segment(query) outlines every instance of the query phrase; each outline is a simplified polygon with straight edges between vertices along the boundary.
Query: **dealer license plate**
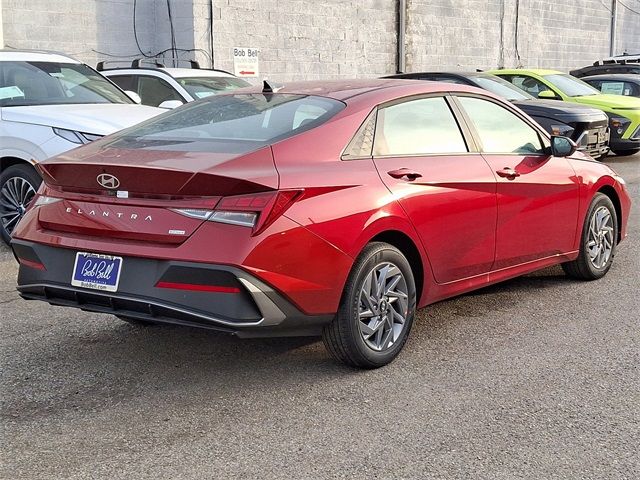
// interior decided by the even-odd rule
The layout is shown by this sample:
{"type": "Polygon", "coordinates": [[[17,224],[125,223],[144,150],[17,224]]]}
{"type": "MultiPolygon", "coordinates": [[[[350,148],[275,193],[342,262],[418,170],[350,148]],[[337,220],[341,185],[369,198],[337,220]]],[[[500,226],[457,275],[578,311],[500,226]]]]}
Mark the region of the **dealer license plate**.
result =
{"type": "Polygon", "coordinates": [[[74,286],[104,291],[113,292],[117,291],[118,287],[123,259],[120,257],[90,253],[78,252],[76,255],[71,284],[74,286]]]}

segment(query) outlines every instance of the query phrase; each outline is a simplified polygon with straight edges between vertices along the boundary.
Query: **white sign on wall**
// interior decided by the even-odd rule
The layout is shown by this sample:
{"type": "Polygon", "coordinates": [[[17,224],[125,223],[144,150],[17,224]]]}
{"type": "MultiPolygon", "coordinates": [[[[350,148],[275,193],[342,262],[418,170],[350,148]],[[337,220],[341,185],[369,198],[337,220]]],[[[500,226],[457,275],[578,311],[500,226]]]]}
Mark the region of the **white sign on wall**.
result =
{"type": "Polygon", "coordinates": [[[233,49],[234,70],[234,74],[239,77],[259,77],[259,50],[256,48],[243,48],[237,47],[233,49]]]}

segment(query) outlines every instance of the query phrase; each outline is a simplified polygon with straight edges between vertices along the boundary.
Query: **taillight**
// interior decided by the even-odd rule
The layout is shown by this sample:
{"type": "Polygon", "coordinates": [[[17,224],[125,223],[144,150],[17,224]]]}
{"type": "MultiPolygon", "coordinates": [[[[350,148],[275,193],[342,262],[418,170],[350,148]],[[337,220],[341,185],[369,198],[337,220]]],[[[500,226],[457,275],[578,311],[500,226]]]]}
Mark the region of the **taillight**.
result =
{"type": "Polygon", "coordinates": [[[173,209],[178,213],[193,218],[216,222],[249,227],[253,229],[252,235],[258,234],[268,227],[288,209],[302,193],[302,190],[280,190],[275,191],[224,197],[219,201],[214,210],[186,209],[173,209]]]}

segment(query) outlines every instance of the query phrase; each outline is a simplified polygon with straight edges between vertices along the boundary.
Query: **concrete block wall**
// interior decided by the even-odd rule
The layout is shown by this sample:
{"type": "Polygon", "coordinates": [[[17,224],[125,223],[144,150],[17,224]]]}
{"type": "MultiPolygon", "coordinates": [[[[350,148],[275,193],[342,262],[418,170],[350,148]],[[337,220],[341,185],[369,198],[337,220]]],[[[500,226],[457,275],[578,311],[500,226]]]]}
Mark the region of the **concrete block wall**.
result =
{"type": "Polygon", "coordinates": [[[294,0],[283,1],[273,0],[225,0],[216,2],[214,21],[214,41],[216,56],[216,66],[227,69],[233,69],[232,51],[234,47],[254,47],[260,49],[260,67],[261,73],[280,80],[327,78],[380,75],[388,73],[396,63],[396,2],[387,0],[334,1],[294,0]]]}
{"type": "MultiPolygon", "coordinates": [[[[141,56],[135,41],[133,25],[134,0],[0,0],[1,14],[5,47],[62,51],[92,65],[101,60],[115,60],[130,61],[141,56]]],[[[169,22],[166,3],[155,0],[136,0],[136,31],[139,44],[144,54],[153,54],[171,47],[169,22]]],[[[172,9],[177,46],[184,49],[192,49],[194,44],[194,21],[191,0],[172,0],[172,9]]],[[[163,61],[171,63],[172,55],[168,53],[159,57],[163,61]]],[[[183,58],[192,52],[179,52],[183,58]]]]}
{"type": "MultiPolygon", "coordinates": [[[[233,66],[232,50],[235,46],[260,48],[260,74],[275,80],[364,77],[395,73],[397,60],[397,0],[171,0],[178,56],[183,59],[194,58],[209,66],[213,55],[216,67],[232,70],[233,66]]],[[[406,59],[407,71],[430,69],[466,69],[521,66],[555,68],[566,71],[609,55],[610,0],[407,0],[406,59]]],[[[0,20],[5,44],[10,47],[58,50],[71,54],[91,64],[109,58],[131,59],[140,56],[133,35],[133,0],[0,0],[0,20]]],[[[137,29],[139,45],[146,54],[154,54],[171,47],[166,0],[137,0],[137,29]]],[[[640,16],[618,4],[616,52],[640,53],[640,16]]],[[[169,52],[161,56],[163,63],[171,65],[173,55],[169,52]]]]}

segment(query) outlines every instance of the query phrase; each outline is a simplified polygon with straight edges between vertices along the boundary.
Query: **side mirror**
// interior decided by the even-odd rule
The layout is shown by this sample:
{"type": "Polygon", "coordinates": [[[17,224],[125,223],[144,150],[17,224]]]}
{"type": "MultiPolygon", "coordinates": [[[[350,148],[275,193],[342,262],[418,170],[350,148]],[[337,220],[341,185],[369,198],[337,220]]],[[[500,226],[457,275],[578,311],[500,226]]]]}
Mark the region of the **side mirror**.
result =
{"type": "Polygon", "coordinates": [[[553,91],[549,90],[543,90],[538,93],[538,98],[541,99],[550,99],[555,100],[559,98],[557,96],[553,91]]]}
{"type": "Polygon", "coordinates": [[[167,100],[162,102],[159,106],[159,108],[168,109],[174,109],[184,104],[179,100],[167,100]]]}
{"type": "Polygon", "coordinates": [[[135,92],[134,91],[126,90],[125,93],[127,96],[137,104],[141,104],[142,101],[140,96],[135,92]]]}
{"type": "Polygon", "coordinates": [[[577,150],[577,146],[575,142],[568,137],[560,136],[551,136],[551,152],[553,156],[558,157],[567,157],[573,154],[577,150]]]}

